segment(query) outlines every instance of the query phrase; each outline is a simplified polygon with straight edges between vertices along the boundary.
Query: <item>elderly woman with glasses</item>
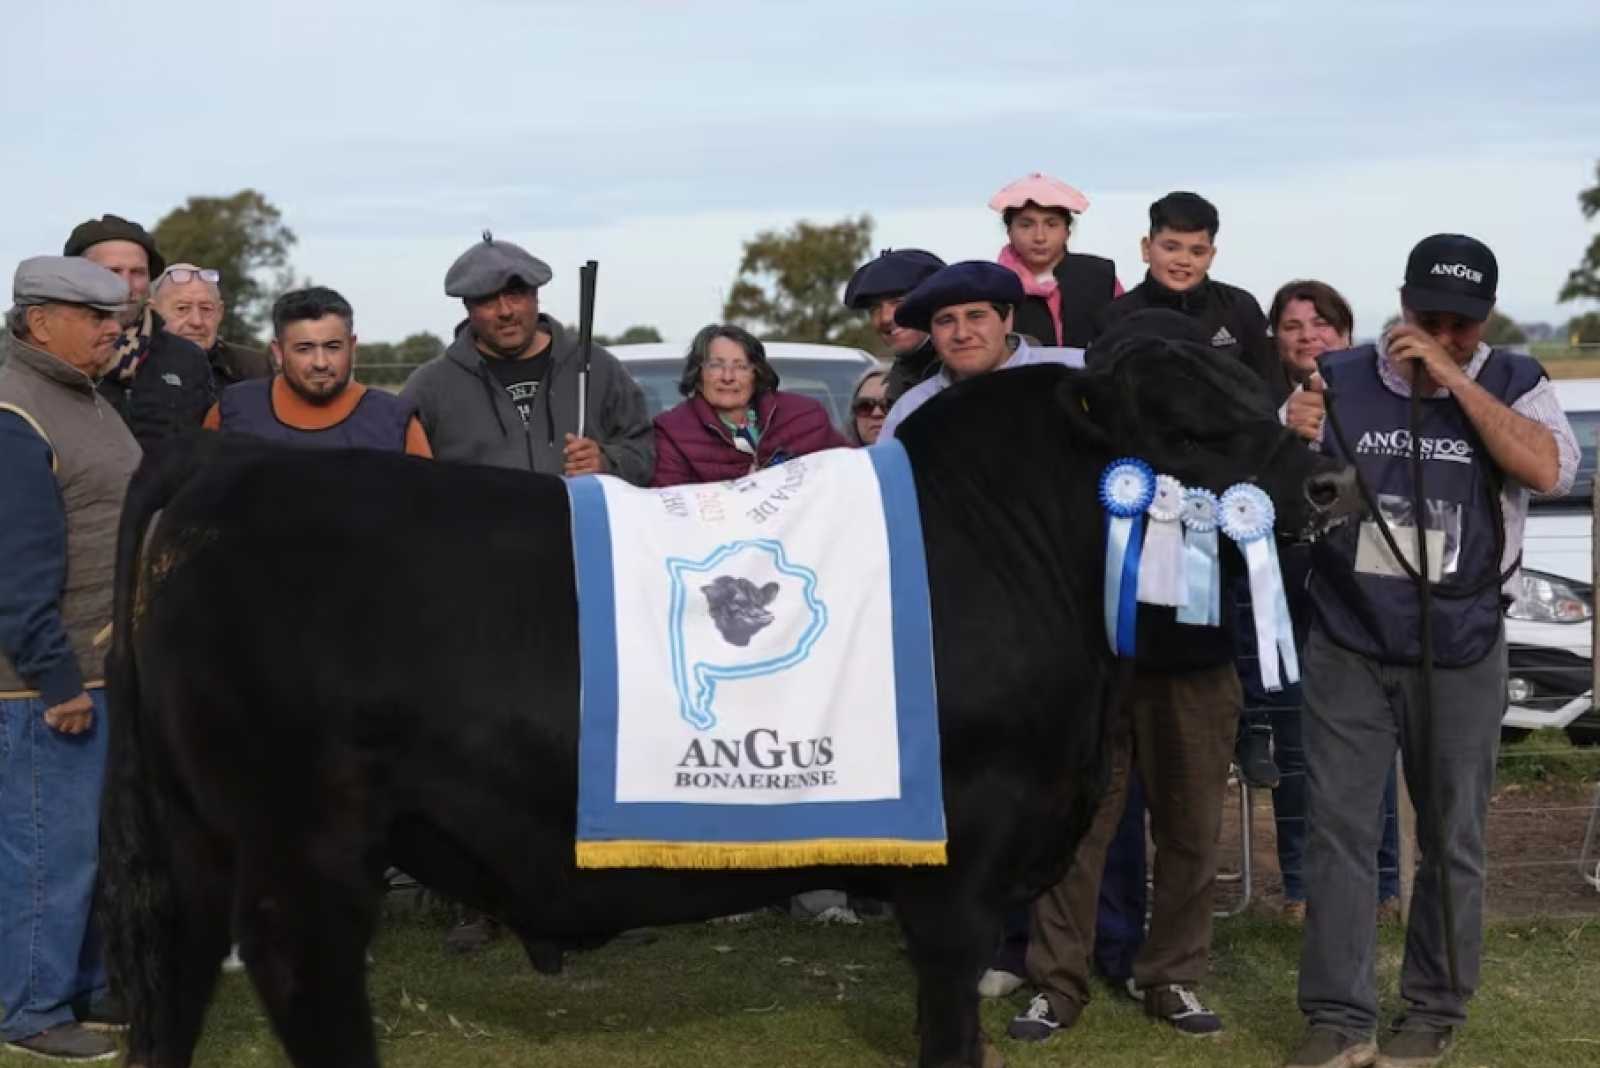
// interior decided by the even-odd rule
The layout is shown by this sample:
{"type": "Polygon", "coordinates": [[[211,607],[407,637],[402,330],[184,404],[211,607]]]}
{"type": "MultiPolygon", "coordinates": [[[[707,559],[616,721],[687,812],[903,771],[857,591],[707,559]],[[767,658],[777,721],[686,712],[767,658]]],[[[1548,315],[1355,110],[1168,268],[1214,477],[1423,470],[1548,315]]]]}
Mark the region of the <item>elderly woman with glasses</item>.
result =
{"type": "Polygon", "coordinates": [[[817,400],[778,390],[779,377],[768,361],[763,344],[748,332],[734,325],[713,324],[701,329],[691,344],[679,388],[686,400],[654,419],[656,458],[651,485],[664,486],[734,479],[813,451],[849,445],[832,424],[827,411],[817,400]]]}
{"type": "Polygon", "coordinates": [[[889,369],[877,366],[863,374],[856,384],[852,393],[850,405],[850,421],[845,434],[850,443],[857,446],[869,446],[876,443],[881,433],[890,405],[887,399],[889,369]]]}

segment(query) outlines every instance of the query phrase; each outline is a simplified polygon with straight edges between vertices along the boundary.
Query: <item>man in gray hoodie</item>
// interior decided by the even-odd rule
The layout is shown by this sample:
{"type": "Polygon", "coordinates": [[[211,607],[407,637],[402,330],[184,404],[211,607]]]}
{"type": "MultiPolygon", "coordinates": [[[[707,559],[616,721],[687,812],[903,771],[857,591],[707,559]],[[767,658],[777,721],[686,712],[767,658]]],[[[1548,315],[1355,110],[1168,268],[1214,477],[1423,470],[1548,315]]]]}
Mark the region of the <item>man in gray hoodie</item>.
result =
{"type": "Polygon", "coordinates": [[[578,339],[539,309],[538,289],[553,277],[550,267],[513,243],[496,240],[486,230],[483,240],[461,255],[446,273],[445,292],[464,301],[468,317],[444,354],[416,369],[401,394],[416,408],[437,459],[515,468],[556,475],[612,474],[638,485],[648,484],[653,466],[653,442],[650,417],[642,392],[614,355],[595,345],[590,358],[584,418],[579,422],[579,380],[584,361],[578,339]]]}

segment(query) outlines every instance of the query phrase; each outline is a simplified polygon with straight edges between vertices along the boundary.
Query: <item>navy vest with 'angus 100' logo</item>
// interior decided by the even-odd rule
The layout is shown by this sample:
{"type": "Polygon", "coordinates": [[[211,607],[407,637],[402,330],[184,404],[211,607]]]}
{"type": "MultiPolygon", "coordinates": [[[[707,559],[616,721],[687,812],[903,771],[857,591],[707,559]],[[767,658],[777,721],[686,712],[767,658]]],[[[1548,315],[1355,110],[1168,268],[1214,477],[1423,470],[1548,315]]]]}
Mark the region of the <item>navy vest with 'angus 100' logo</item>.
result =
{"type": "MultiPolygon", "coordinates": [[[[1503,528],[1498,498],[1503,479],[1471,423],[1454,398],[1422,399],[1418,439],[1423,461],[1424,528],[1433,533],[1428,542],[1430,569],[1439,577],[1433,588],[1434,661],[1442,667],[1460,667],[1475,663],[1494,648],[1503,626],[1497,527],[1503,528]]],[[[1382,544],[1372,516],[1337,527],[1313,546],[1310,590],[1315,620],[1333,641],[1346,648],[1384,663],[1415,664],[1421,659],[1417,587],[1382,544]]],[[[1379,377],[1376,347],[1369,345],[1324,357],[1319,363],[1343,436],[1333,433],[1331,420],[1322,446],[1328,455],[1356,466],[1405,552],[1414,553],[1415,523],[1412,511],[1410,400],[1391,391],[1379,377]]],[[[1480,369],[1476,382],[1508,406],[1546,377],[1540,364],[1528,357],[1495,348],[1480,369]]]]}
{"type": "Polygon", "coordinates": [[[258,379],[235,384],[224,390],[219,401],[222,428],[227,431],[245,433],[281,443],[328,448],[363,448],[399,452],[404,452],[408,425],[413,415],[413,409],[397,397],[381,390],[367,388],[348,417],[331,427],[314,431],[293,427],[278,418],[271,405],[271,387],[275,379],[258,379]]]}

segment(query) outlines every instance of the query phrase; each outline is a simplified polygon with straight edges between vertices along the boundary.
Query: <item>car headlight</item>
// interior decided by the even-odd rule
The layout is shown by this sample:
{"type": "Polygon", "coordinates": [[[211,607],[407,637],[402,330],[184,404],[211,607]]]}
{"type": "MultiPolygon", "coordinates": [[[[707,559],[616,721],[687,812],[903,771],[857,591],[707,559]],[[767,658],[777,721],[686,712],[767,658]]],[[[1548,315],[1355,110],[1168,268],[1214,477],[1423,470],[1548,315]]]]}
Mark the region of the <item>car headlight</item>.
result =
{"type": "Polygon", "coordinates": [[[1568,580],[1542,572],[1523,570],[1520,576],[1520,589],[1506,613],[1508,618],[1521,621],[1556,623],[1580,623],[1590,620],[1593,615],[1591,595],[1568,580]]]}

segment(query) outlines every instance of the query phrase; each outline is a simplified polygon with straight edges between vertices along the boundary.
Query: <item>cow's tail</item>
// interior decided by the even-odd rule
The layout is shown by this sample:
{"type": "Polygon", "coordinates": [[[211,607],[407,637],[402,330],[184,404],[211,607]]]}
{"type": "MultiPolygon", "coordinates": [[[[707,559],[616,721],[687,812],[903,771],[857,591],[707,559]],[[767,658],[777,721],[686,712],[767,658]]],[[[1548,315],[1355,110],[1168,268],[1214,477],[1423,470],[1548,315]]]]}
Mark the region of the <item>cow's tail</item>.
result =
{"type": "Polygon", "coordinates": [[[112,630],[106,677],[110,736],[101,818],[100,869],[100,921],[112,983],[126,1003],[130,1019],[129,1064],[147,1063],[163,1031],[163,1018],[172,1008],[169,986],[175,973],[181,924],[170,851],[163,831],[168,794],[173,784],[171,763],[160,742],[155,724],[143,708],[134,637],[144,597],[140,588],[144,542],[155,518],[183,485],[216,452],[220,435],[207,434],[153,446],[130,482],[118,531],[112,630]]]}

